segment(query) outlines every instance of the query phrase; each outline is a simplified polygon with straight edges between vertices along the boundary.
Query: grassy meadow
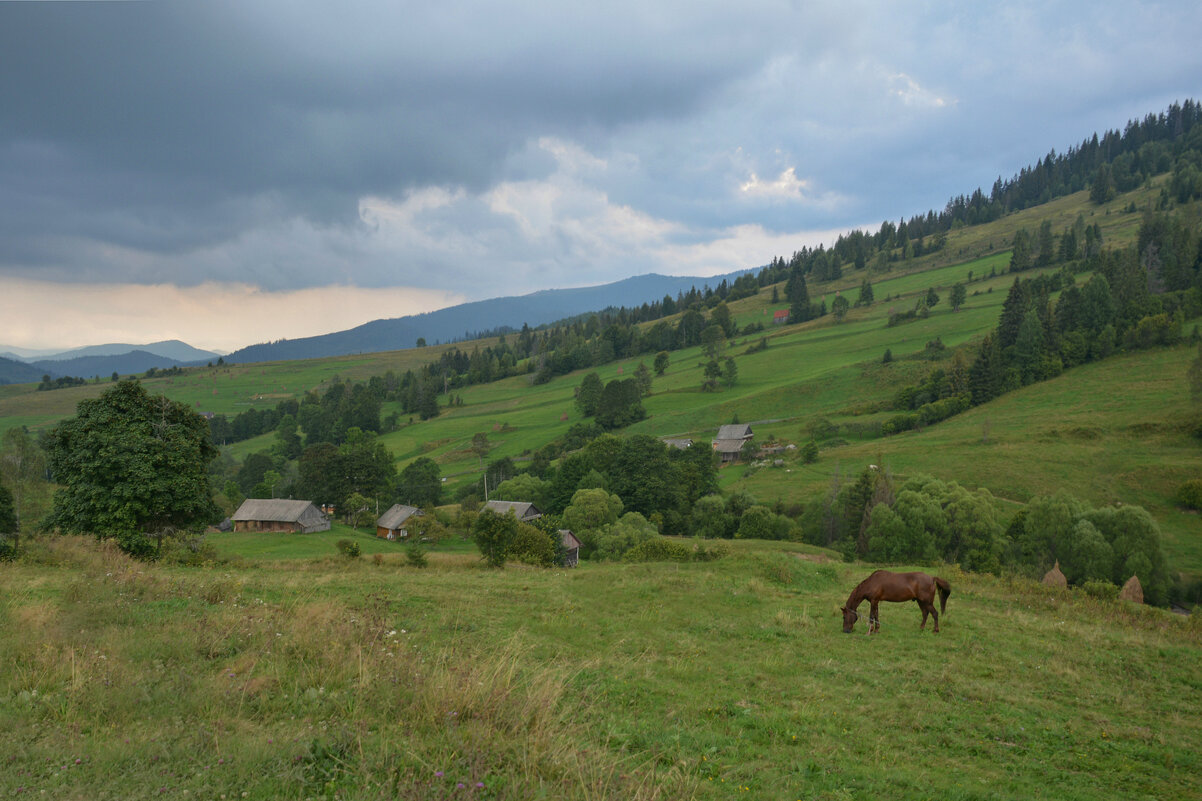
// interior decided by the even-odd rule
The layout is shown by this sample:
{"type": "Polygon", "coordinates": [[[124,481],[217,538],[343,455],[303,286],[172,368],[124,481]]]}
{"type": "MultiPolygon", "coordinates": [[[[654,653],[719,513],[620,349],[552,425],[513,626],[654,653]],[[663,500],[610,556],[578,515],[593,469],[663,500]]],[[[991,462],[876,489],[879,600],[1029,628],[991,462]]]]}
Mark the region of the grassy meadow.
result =
{"type": "Polygon", "coordinates": [[[6,655],[0,677],[0,797],[88,798],[593,799],[1027,799],[1198,798],[1202,726],[1196,714],[1202,639],[1197,620],[1028,583],[939,569],[953,587],[940,633],[920,632],[914,604],[883,605],[881,635],[843,634],[837,608],[868,568],[825,561],[803,545],[735,541],[729,556],[702,564],[589,564],[574,570],[482,569],[477,554],[439,545],[425,570],[406,566],[399,553],[351,561],[331,555],[306,558],[244,555],[233,563],[193,569],[131,562],[107,546],[72,537],[35,542],[32,560],[0,565],[0,632],[6,655]]]}

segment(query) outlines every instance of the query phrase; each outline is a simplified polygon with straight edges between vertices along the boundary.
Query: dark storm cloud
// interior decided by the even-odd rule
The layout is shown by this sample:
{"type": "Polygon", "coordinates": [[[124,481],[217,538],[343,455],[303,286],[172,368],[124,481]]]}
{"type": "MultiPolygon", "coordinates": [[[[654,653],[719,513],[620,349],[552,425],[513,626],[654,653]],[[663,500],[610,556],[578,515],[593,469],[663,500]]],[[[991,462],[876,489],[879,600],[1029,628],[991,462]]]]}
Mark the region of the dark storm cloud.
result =
{"type": "Polygon", "coordinates": [[[260,224],[300,215],[319,224],[353,225],[364,194],[392,194],[427,184],[483,188],[496,179],[507,156],[522,149],[532,135],[604,131],[628,122],[684,114],[717,85],[748,68],[752,54],[723,46],[726,36],[706,33],[704,53],[691,37],[674,44],[675,21],[619,9],[582,15],[555,7],[493,10],[453,4],[353,4],[316,11],[292,4],[162,3],[15,3],[0,7],[0,95],[0,182],[3,186],[0,260],[33,264],[57,258],[44,240],[64,236],[165,253],[219,241],[260,224]]]}
{"type": "Polygon", "coordinates": [[[0,275],[57,281],[195,284],[204,281],[242,281],[276,289],[334,283],[469,288],[476,294],[616,278],[641,270],[725,269],[756,264],[790,248],[785,234],[869,224],[922,212],[1087,136],[1196,93],[1201,10],[1192,4],[1099,2],[1084,15],[1077,3],[935,4],[912,7],[884,1],[832,4],[655,2],[582,4],[186,2],[0,3],[0,275]]]}

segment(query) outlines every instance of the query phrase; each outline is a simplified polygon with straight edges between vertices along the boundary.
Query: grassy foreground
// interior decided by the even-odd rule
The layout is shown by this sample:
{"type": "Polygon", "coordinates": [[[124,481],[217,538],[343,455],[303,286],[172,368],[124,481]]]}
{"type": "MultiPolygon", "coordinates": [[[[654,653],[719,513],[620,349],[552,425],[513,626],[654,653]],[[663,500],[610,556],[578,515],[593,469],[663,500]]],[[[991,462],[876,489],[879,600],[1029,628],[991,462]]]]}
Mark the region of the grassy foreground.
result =
{"type": "Polygon", "coordinates": [[[482,570],[475,553],[434,551],[425,570],[405,566],[399,553],[351,562],[334,558],[245,561],[236,566],[191,569],[139,564],[85,539],[59,538],[34,545],[39,561],[0,565],[0,742],[0,798],[269,798],[538,799],[1198,798],[1202,725],[1196,713],[1202,685],[1202,630],[1196,620],[1027,583],[939,570],[954,586],[941,634],[920,631],[914,605],[883,605],[880,636],[842,635],[837,608],[868,567],[819,562],[788,543],[735,542],[731,556],[708,564],[585,565],[573,571],[482,570]]]}

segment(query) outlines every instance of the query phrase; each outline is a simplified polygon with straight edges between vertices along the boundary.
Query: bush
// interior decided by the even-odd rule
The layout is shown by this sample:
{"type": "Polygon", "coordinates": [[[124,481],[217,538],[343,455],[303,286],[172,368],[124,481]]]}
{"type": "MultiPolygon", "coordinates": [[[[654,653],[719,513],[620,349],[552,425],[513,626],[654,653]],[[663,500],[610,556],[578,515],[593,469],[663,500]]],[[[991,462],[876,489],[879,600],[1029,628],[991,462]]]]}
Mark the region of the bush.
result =
{"type": "Polygon", "coordinates": [[[555,563],[556,549],[550,534],[528,524],[519,523],[515,534],[510,544],[509,557],[515,561],[541,567],[550,567],[555,563]]]}
{"type": "Polygon", "coordinates": [[[341,539],[336,542],[335,546],[338,552],[349,559],[355,559],[360,557],[361,553],[361,549],[358,543],[349,539],[341,539]]]}
{"type": "Polygon", "coordinates": [[[1187,509],[1196,510],[1202,510],[1202,479],[1191,479],[1182,484],[1178,489],[1175,496],[1177,504],[1187,509]]]}
{"type": "Polygon", "coordinates": [[[425,568],[428,564],[428,560],[425,549],[416,544],[411,544],[406,551],[406,560],[409,565],[416,568],[425,568]]]}
{"type": "Polygon", "coordinates": [[[661,537],[657,537],[639,544],[628,550],[622,557],[623,562],[648,562],[661,561],[684,562],[694,561],[699,562],[708,562],[724,557],[729,551],[728,546],[723,541],[708,546],[702,542],[692,546],[688,544],[661,537]]]}
{"type": "Polygon", "coordinates": [[[622,556],[622,562],[646,562],[663,561],[686,562],[690,561],[692,557],[692,552],[688,545],[661,537],[654,539],[648,540],[633,547],[622,556]]]}
{"type": "Polygon", "coordinates": [[[898,415],[883,422],[881,428],[881,433],[886,436],[914,429],[919,423],[919,417],[915,414],[904,414],[898,415]]]}
{"type": "Polygon", "coordinates": [[[216,549],[212,544],[205,542],[203,536],[196,536],[169,540],[165,541],[160,554],[160,560],[165,563],[196,567],[207,563],[211,564],[220,560],[216,549]]]}
{"type": "Polygon", "coordinates": [[[1099,579],[1093,579],[1085,582],[1081,585],[1081,589],[1085,591],[1090,596],[1100,600],[1115,600],[1119,592],[1119,587],[1108,581],[1099,579]]]}

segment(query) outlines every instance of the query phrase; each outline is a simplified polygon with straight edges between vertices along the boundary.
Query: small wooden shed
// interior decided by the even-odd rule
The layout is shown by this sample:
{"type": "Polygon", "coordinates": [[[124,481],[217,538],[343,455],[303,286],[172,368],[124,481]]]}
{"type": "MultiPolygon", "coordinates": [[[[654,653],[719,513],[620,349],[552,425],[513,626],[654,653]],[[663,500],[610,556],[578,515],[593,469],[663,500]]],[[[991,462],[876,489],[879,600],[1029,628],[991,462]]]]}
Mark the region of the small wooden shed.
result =
{"type": "Polygon", "coordinates": [[[520,522],[529,522],[542,517],[542,512],[533,503],[491,500],[483,506],[500,515],[505,515],[512,512],[520,522]]]}
{"type": "Polygon", "coordinates": [[[574,567],[578,566],[581,543],[571,530],[562,529],[558,531],[564,551],[564,555],[562,564],[566,567],[574,567]]]}
{"type": "Polygon", "coordinates": [[[311,501],[280,499],[246,499],[231,518],[235,532],[275,532],[312,533],[329,530],[331,526],[330,520],[311,501]]]}
{"type": "Polygon", "coordinates": [[[391,507],[376,521],[377,537],[392,540],[407,539],[409,535],[408,527],[412,518],[425,514],[419,508],[402,504],[396,504],[391,507]]]}

